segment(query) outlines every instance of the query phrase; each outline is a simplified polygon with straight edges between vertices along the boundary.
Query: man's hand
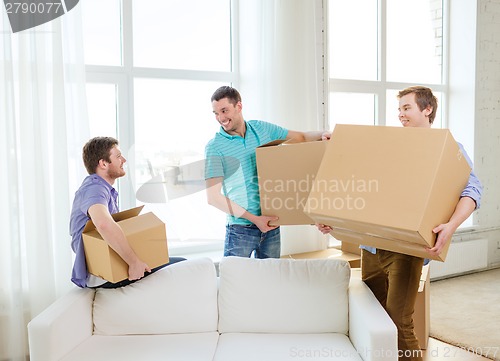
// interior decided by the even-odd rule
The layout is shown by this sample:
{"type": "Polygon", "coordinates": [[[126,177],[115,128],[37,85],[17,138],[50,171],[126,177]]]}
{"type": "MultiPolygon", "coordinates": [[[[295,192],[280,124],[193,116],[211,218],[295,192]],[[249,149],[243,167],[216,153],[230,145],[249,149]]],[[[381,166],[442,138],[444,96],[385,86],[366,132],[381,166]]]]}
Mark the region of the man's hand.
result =
{"type": "Polygon", "coordinates": [[[426,248],[426,251],[431,255],[435,257],[439,256],[443,250],[446,244],[451,238],[456,230],[456,227],[448,223],[438,225],[438,226],[433,229],[433,233],[437,234],[436,241],[434,247],[430,248],[426,248]]]}
{"type": "Polygon", "coordinates": [[[438,256],[442,252],[444,247],[450,240],[456,230],[472,213],[476,208],[476,202],[471,198],[466,196],[461,198],[458,202],[454,212],[450,219],[447,223],[441,224],[434,228],[433,231],[437,236],[436,241],[434,247],[430,248],[426,248],[427,252],[433,256],[438,256]]]}
{"type": "Polygon", "coordinates": [[[317,223],[315,224],[318,229],[321,233],[326,234],[330,233],[332,231],[332,227],[331,227],[327,225],[317,223]]]}
{"type": "Polygon", "coordinates": [[[280,217],[272,216],[268,216],[260,215],[262,216],[257,216],[253,217],[250,221],[256,225],[259,229],[261,232],[265,233],[275,229],[279,227],[280,226],[271,226],[269,223],[273,221],[277,221],[280,217]]]}
{"type": "Polygon", "coordinates": [[[128,273],[128,279],[131,280],[137,280],[143,278],[146,272],[151,272],[151,270],[149,266],[145,263],[139,260],[138,261],[130,265],[129,264],[128,273]]]}

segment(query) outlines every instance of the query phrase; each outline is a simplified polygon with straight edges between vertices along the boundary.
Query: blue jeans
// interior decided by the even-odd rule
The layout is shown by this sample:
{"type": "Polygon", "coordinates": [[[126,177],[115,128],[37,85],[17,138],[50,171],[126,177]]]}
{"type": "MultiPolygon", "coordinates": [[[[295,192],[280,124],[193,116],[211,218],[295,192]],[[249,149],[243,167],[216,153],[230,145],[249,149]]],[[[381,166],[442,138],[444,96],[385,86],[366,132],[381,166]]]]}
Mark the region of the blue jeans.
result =
{"type": "Polygon", "coordinates": [[[280,258],[280,227],[265,233],[261,232],[256,225],[226,225],[226,232],[224,250],[224,256],[229,256],[250,257],[255,250],[255,258],[280,258]]]}

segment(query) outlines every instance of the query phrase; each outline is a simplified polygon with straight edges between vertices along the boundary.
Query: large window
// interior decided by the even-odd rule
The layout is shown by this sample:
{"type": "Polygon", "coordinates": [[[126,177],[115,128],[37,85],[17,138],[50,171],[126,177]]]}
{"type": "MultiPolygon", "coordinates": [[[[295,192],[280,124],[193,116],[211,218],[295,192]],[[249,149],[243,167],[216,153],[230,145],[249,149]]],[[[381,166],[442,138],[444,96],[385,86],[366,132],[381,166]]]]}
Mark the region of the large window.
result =
{"type": "Polygon", "coordinates": [[[128,162],[128,175],[119,181],[120,206],[123,210],[143,203],[166,223],[169,248],[172,254],[181,254],[193,244],[200,251],[200,245],[221,247],[224,236],[225,215],[207,204],[204,189],[203,168],[204,146],[219,129],[212,114],[210,96],[217,87],[233,83],[231,31],[232,27],[231,0],[194,0],[190,1],[172,0],[84,0],[83,5],[84,42],[87,82],[87,99],[91,136],[106,135],[117,137],[128,162]]]}
{"type": "MultiPolygon", "coordinates": [[[[447,121],[448,83],[447,51],[448,41],[447,17],[449,13],[446,0],[326,0],[328,63],[328,119],[330,130],[338,123],[374,125],[401,126],[398,117],[398,102],[396,96],[399,90],[415,85],[422,85],[430,87],[438,99],[438,110],[432,128],[444,128],[449,126],[447,121]]],[[[472,216],[460,226],[465,227],[472,225],[472,216]]]]}
{"type": "Polygon", "coordinates": [[[431,87],[438,98],[439,105],[434,127],[442,127],[443,111],[445,110],[446,92],[445,43],[443,0],[328,0],[326,5],[328,22],[329,120],[331,129],[335,123],[386,125],[400,125],[397,116],[398,103],[396,97],[397,91],[411,85],[425,85],[431,87]]]}

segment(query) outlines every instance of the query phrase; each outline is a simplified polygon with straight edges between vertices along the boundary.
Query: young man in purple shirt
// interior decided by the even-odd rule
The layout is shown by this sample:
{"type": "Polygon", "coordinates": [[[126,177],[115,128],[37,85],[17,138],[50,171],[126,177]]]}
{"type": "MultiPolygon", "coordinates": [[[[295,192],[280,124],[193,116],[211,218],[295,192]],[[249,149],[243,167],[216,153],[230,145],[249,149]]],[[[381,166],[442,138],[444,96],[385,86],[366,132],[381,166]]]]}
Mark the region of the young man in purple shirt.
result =
{"type": "MultiPolygon", "coordinates": [[[[84,164],[89,174],[75,194],[70,220],[70,233],[72,237],[72,249],[76,253],[71,279],[78,287],[96,287],[115,288],[129,284],[147,275],[152,271],[146,263],[139,259],[130,246],[121,228],[110,215],[119,211],[117,202],[118,194],[113,185],[117,179],[127,174],[123,167],[126,161],[120,150],[117,139],[109,137],[95,137],[88,141],[83,148],[83,158],[84,164]],[[118,283],[111,283],[101,278],[88,273],[82,238],[83,229],[90,218],[102,237],[109,245],[128,265],[128,279],[118,283]]],[[[182,260],[170,258],[170,264],[182,260]]]]}

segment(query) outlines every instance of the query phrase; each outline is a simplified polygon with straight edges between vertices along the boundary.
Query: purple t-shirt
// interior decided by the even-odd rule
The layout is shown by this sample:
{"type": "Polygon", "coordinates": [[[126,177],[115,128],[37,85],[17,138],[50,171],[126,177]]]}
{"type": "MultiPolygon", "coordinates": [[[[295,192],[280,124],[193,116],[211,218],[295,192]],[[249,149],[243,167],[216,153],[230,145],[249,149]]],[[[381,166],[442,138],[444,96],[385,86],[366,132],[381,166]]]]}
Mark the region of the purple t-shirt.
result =
{"type": "Polygon", "coordinates": [[[87,286],[88,273],[87,268],[82,238],[82,232],[87,222],[90,218],[88,215],[88,209],[95,204],[102,204],[107,206],[110,214],[117,213],[118,209],[117,199],[118,193],[111,185],[98,175],[93,174],[86,177],[75,194],[70,219],[70,234],[72,238],[71,246],[76,255],[73,267],[71,280],[78,286],[83,288],[87,286]]]}

